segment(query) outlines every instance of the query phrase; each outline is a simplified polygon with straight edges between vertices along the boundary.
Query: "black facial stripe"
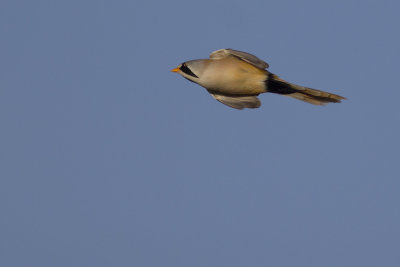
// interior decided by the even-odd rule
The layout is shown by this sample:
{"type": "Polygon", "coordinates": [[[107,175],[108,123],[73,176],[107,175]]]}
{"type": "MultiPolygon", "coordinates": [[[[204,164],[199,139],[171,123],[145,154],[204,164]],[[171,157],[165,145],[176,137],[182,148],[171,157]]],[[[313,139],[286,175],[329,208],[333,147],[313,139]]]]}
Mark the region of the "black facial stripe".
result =
{"type": "Polygon", "coordinates": [[[191,76],[194,77],[198,78],[198,76],[197,76],[186,66],[187,65],[183,63],[181,67],[180,66],[180,70],[186,74],[191,76]]]}

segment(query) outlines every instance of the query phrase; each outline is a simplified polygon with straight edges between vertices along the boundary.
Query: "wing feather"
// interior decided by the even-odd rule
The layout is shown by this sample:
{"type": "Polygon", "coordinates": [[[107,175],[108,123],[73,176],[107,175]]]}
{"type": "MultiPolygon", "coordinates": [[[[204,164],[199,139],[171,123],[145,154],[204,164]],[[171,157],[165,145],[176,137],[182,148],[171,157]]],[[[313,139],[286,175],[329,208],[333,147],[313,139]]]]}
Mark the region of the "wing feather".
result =
{"type": "Polygon", "coordinates": [[[224,58],[229,56],[233,56],[236,57],[261,69],[265,69],[269,67],[268,63],[262,60],[251,54],[244,52],[236,50],[230,49],[222,49],[215,51],[210,54],[210,59],[219,59],[224,58]]]}
{"type": "Polygon", "coordinates": [[[230,107],[241,110],[241,109],[248,108],[257,108],[261,106],[261,101],[256,97],[258,96],[227,96],[215,94],[210,94],[218,101],[230,107]]]}

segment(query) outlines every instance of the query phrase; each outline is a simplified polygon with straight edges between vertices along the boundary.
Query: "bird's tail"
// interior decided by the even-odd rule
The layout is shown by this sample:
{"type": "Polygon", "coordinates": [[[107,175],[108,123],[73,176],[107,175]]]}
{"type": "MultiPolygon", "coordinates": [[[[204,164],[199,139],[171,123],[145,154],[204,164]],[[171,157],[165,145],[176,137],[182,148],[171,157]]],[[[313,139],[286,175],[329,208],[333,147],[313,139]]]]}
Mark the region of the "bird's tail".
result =
{"type": "Polygon", "coordinates": [[[269,73],[266,81],[265,82],[267,92],[275,93],[289,96],[312,104],[317,105],[324,105],[328,103],[339,103],[346,98],[339,95],[334,94],[294,84],[288,82],[280,78],[276,74],[269,73]]]}

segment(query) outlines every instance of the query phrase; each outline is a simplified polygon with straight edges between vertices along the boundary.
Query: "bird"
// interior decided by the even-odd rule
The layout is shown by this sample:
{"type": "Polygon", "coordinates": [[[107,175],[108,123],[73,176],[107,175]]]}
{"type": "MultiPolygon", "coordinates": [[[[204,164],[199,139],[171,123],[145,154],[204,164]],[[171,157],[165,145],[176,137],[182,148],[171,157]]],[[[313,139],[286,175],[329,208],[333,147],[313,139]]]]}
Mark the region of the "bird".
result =
{"type": "Polygon", "coordinates": [[[200,59],[187,61],[180,64],[171,71],[179,74],[188,80],[198,84],[203,87],[218,101],[232,108],[241,110],[248,107],[252,109],[261,107],[261,102],[257,96],[263,93],[273,93],[287,96],[316,105],[324,105],[328,103],[339,103],[346,98],[342,96],[335,94],[294,84],[286,81],[274,74],[268,71],[269,64],[255,56],[249,53],[232,49],[220,49],[211,53],[208,59],[200,59]]]}

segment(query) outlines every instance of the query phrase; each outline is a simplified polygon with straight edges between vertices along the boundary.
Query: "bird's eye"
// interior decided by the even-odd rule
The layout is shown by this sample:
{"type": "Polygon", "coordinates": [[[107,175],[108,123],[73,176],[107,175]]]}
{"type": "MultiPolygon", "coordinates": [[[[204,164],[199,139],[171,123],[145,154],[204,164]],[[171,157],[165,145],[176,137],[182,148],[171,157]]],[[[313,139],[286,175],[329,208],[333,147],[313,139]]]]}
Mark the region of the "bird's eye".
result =
{"type": "Polygon", "coordinates": [[[185,63],[182,63],[180,67],[180,70],[186,74],[193,77],[198,78],[198,76],[193,73],[187,66],[185,63]]]}

